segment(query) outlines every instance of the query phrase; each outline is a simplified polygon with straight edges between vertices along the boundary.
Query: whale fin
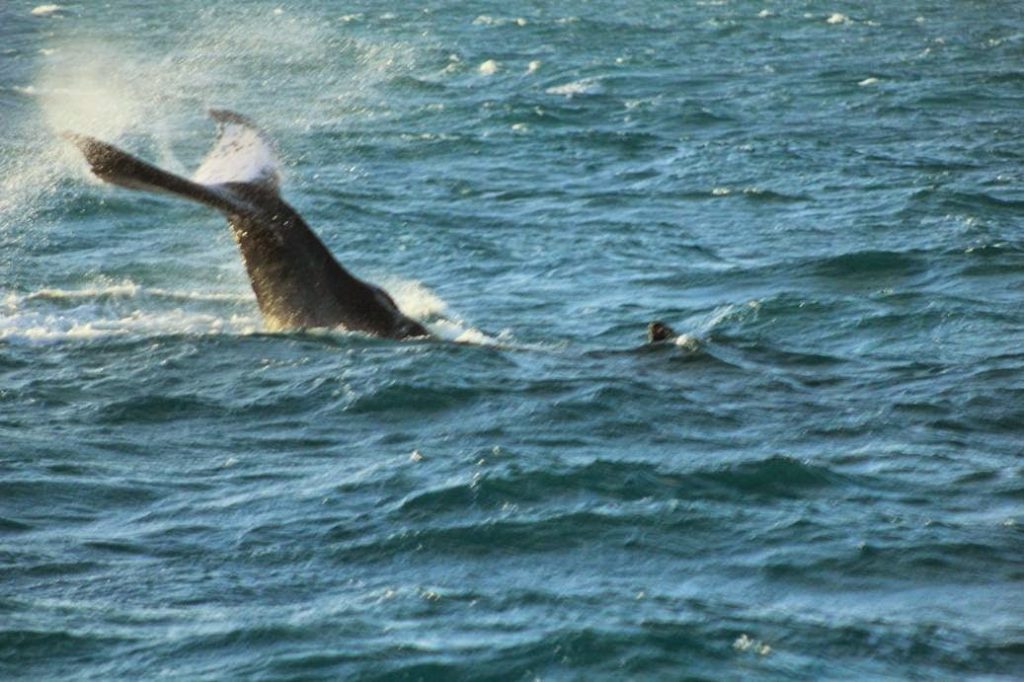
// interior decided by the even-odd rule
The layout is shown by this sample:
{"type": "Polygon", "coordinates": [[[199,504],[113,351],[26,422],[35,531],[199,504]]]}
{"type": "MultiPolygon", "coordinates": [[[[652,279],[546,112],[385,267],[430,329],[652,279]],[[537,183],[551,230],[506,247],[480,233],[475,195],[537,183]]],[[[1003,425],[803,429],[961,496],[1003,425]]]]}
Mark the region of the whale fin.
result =
{"type": "Polygon", "coordinates": [[[267,134],[249,119],[232,111],[221,109],[211,109],[208,114],[218,123],[219,135],[216,143],[207,154],[193,177],[194,181],[204,185],[237,184],[253,185],[265,191],[278,192],[280,185],[279,163],[273,143],[267,134]]]}
{"type": "Polygon", "coordinates": [[[208,205],[229,214],[245,213],[250,207],[237,196],[218,187],[199,184],[163,170],[136,157],[115,146],[91,137],[65,131],[62,136],[74,143],[83,154],[93,173],[103,181],[131,189],[172,194],[208,205]]]}

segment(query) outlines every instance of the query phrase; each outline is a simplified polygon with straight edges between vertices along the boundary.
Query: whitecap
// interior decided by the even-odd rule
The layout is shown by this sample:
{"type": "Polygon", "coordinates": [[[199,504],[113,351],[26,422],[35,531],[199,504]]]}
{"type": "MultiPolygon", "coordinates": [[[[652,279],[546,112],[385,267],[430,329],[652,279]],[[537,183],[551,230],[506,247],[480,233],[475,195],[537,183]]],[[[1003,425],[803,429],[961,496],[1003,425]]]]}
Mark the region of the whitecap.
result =
{"type": "Polygon", "coordinates": [[[50,16],[55,14],[63,9],[62,6],[55,4],[47,4],[43,5],[39,5],[31,10],[31,14],[35,16],[50,16]]]}
{"type": "Polygon", "coordinates": [[[548,94],[570,97],[581,95],[591,95],[603,93],[603,87],[597,79],[587,78],[548,88],[544,91],[548,94]]]}
{"type": "Polygon", "coordinates": [[[492,75],[498,71],[500,65],[495,59],[489,59],[479,64],[478,71],[483,75],[492,75]]]}
{"type": "Polygon", "coordinates": [[[529,23],[524,17],[508,18],[501,18],[483,14],[485,15],[479,15],[471,22],[475,25],[494,26],[503,26],[509,24],[513,24],[520,27],[525,26],[529,23]]]}
{"type": "Polygon", "coordinates": [[[834,25],[852,23],[852,20],[847,15],[837,12],[832,14],[826,19],[826,23],[834,25]]]}

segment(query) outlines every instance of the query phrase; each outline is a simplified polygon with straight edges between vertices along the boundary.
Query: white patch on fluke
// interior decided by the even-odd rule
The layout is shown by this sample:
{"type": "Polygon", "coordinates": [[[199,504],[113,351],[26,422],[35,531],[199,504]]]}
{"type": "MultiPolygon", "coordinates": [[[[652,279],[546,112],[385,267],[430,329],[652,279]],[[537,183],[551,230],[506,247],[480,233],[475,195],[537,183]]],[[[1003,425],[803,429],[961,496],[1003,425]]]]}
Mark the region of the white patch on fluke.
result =
{"type": "Polygon", "coordinates": [[[232,182],[254,183],[266,185],[276,189],[280,183],[279,161],[271,143],[255,128],[236,122],[221,123],[221,133],[215,146],[207,155],[194,175],[194,181],[205,184],[214,184],[232,182]]]}

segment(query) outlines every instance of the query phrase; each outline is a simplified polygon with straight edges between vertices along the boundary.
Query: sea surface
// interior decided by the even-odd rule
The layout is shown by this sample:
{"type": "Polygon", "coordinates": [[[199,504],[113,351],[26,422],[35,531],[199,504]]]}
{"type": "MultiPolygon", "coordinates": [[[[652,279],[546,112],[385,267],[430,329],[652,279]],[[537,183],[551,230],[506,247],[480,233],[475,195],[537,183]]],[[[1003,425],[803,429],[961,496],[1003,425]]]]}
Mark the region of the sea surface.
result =
{"type": "Polygon", "coordinates": [[[7,2],[0,14],[0,680],[1021,680],[1024,676],[1024,7],[1020,1],[714,1],[414,2],[7,2]],[[437,338],[399,342],[339,331],[267,332],[224,219],[202,206],[99,184],[60,131],[90,133],[187,176],[216,138],[206,108],[227,107],[252,117],[275,139],[284,167],[283,192],[351,271],[383,286],[437,338]],[[677,342],[645,345],[646,323],[659,318],[684,335],[677,342]]]}

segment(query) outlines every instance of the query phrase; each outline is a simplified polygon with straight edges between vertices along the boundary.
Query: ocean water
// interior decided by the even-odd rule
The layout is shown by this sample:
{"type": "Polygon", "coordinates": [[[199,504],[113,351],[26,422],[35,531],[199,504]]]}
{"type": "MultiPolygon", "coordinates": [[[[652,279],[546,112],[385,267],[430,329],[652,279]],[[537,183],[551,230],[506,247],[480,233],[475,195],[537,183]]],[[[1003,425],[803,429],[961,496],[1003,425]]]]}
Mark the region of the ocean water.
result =
{"type": "Polygon", "coordinates": [[[57,6],[12,0],[0,6],[0,679],[133,680],[1024,679],[1024,4],[1009,1],[815,2],[795,0],[490,2],[66,2],[57,6]],[[276,139],[285,167],[284,193],[349,269],[382,285],[438,339],[396,342],[341,332],[266,333],[225,221],[203,207],[99,184],[59,131],[91,133],[186,175],[214,141],[207,107],[229,107],[253,117],[276,139]],[[645,324],[661,318],[686,336],[680,344],[644,345],[645,324]]]}

